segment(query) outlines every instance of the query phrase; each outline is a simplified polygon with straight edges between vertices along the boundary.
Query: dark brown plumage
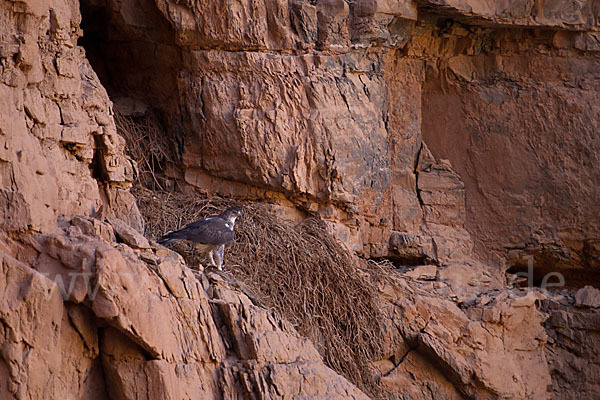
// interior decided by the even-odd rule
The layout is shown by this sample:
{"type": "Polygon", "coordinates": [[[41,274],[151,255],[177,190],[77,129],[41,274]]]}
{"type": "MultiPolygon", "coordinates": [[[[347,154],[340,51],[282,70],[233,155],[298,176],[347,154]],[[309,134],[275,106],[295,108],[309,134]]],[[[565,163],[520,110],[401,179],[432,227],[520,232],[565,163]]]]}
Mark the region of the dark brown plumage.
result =
{"type": "Polygon", "coordinates": [[[222,266],[224,255],[224,245],[234,240],[234,229],[235,221],[241,214],[241,210],[236,207],[230,207],[218,216],[211,217],[191,223],[179,230],[171,232],[165,235],[157,241],[161,244],[166,244],[178,241],[184,240],[189,242],[201,252],[208,255],[211,264],[222,270],[222,266]]]}

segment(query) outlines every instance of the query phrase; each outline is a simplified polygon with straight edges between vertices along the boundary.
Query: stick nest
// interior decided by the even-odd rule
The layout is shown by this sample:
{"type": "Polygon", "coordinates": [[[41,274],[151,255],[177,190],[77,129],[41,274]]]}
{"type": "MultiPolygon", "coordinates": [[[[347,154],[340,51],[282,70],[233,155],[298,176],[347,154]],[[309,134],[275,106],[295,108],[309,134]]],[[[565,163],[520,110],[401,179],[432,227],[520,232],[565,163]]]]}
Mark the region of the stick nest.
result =
{"type": "MultiPolygon", "coordinates": [[[[139,151],[139,132],[131,132],[131,128],[117,120],[118,128],[129,144],[132,139],[137,143],[129,153],[137,162],[141,177],[147,177],[132,189],[145,220],[146,236],[155,239],[170,231],[179,229],[188,223],[218,213],[232,204],[242,208],[242,217],[235,223],[236,239],[226,250],[224,267],[245,285],[251,287],[262,303],[292,323],[299,333],[312,341],[328,366],[374,397],[383,397],[376,381],[376,373],[369,361],[380,358],[384,341],[382,318],[376,285],[386,272],[377,265],[358,258],[343,247],[328,231],[324,222],[310,218],[297,225],[284,221],[268,211],[264,204],[246,203],[196,194],[171,193],[159,188],[155,161],[147,159],[157,155],[167,158],[167,151],[148,151],[148,144],[140,147],[146,151],[139,151]]],[[[175,249],[181,253],[191,266],[201,260],[192,247],[179,243],[175,249]]],[[[150,145],[164,146],[156,137],[150,145]]]]}

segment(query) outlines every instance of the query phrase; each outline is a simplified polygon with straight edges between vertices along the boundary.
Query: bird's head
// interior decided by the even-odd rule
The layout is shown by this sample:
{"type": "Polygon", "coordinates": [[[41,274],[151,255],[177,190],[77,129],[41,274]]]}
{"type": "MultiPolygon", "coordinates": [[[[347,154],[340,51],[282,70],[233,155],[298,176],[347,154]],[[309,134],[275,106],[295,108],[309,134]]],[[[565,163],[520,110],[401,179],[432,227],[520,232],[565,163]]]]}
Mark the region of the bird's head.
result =
{"type": "Polygon", "coordinates": [[[241,210],[237,207],[230,207],[224,211],[221,215],[222,218],[233,223],[235,222],[236,218],[240,217],[241,215],[241,210]]]}

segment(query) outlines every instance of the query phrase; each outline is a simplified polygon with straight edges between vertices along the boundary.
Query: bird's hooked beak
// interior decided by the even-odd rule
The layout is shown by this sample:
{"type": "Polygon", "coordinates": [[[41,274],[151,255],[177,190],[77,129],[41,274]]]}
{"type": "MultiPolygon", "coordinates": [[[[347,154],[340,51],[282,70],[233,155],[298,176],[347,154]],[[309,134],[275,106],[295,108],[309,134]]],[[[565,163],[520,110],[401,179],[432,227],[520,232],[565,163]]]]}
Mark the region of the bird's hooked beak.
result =
{"type": "Polygon", "coordinates": [[[240,210],[236,210],[235,213],[230,216],[230,219],[232,223],[235,223],[236,219],[240,217],[241,217],[242,214],[240,210]]]}

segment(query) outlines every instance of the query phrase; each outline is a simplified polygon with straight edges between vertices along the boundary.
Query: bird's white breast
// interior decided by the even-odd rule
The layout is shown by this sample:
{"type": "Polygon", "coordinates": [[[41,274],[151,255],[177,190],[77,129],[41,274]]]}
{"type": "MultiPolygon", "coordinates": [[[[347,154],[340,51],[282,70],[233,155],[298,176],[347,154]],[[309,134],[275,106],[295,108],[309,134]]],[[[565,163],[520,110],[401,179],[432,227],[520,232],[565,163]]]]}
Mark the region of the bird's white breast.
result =
{"type": "Polygon", "coordinates": [[[225,224],[227,228],[231,231],[233,231],[234,226],[236,218],[235,215],[234,217],[230,217],[228,220],[227,219],[225,224]]]}

